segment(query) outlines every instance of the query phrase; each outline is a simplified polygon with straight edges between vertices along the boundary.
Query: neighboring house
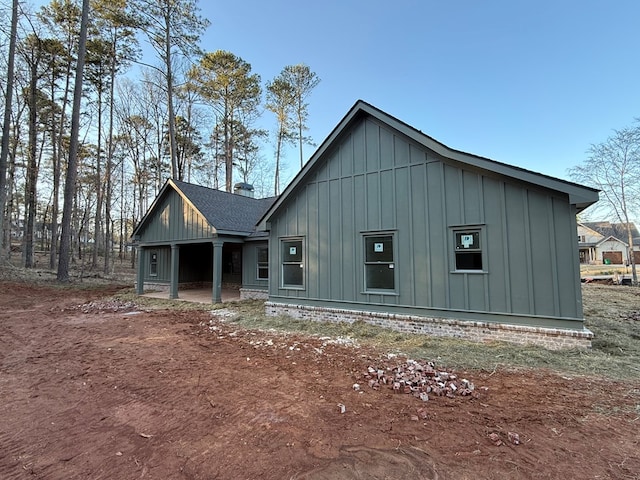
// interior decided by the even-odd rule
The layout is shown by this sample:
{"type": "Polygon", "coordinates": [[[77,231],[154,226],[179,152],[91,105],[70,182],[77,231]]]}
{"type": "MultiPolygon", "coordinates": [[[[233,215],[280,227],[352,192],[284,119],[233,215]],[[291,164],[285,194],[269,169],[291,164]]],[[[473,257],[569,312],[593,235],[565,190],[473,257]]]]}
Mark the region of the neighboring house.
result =
{"type": "Polygon", "coordinates": [[[267,254],[268,243],[264,232],[255,232],[255,224],[275,199],[252,199],[252,188],[245,184],[238,184],[234,194],[174,180],[168,180],[133,233],[132,238],[138,249],[137,293],[142,294],[145,288],[168,288],[170,298],[178,298],[180,288],[207,287],[212,288],[212,302],[221,302],[221,286],[244,288],[246,296],[262,292],[265,298],[268,281],[267,254]]]}
{"type": "Polygon", "coordinates": [[[589,346],[592,333],[584,328],[577,245],[576,214],[598,200],[597,190],[452,149],[363,101],[357,102],[260,220],[257,229],[269,231],[269,314],[288,314],[300,318],[355,321],[359,320],[407,331],[456,336],[478,340],[506,340],[525,343],[530,342],[551,346],[589,346]]]}
{"type": "Polygon", "coordinates": [[[611,223],[607,221],[600,222],[588,222],[578,223],[577,227],[580,262],[584,264],[605,264],[622,265],[630,263],[632,250],[634,257],[634,263],[640,264],[640,234],[634,224],[630,225],[633,239],[633,248],[629,248],[627,224],[623,223],[611,223]]]}

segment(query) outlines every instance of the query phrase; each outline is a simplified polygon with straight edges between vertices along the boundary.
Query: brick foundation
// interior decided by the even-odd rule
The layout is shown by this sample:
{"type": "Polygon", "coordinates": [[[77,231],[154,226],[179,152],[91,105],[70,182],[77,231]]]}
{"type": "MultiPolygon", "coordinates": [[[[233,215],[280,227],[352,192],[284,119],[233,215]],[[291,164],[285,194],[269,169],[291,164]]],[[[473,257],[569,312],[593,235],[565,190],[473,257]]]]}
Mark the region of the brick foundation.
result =
{"type": "Polygon", "coordinates": [[[271,302],[265,302],[266,314],[270,316],[287,315],[297,319],[330,322],[344,322],[351,323],[359,321],[400,332],[457,338],[477,342],[502,341],[522,345],[533,344],[552,350],[575,348],[590,348],[593,333],[587,329],[576,330],[522,326],[496,323],[457,320],[378,312],[372,312],[271,302]]]}
{"type": "Polygon", "coordinates": [[[263,289],[240,288],[240,300],[268,300],[268,290],[263,289]]]}

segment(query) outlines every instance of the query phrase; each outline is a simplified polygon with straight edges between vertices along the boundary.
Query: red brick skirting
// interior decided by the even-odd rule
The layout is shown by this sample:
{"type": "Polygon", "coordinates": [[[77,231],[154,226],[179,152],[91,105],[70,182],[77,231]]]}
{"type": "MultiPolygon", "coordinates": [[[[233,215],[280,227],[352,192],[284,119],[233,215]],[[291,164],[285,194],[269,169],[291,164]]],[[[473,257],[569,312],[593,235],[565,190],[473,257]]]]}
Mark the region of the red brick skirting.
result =
{"type": "Polygon", "coordinates": [[[577,330],[523,326],[508,324],[458,320],[379,312],[372,312],[271,302],[265,302],[266,314],[270,316],[286,315],[298,319],[329,322],[344,322],[351,323],[359,321],[400,332],[457,338],[478,342],[502,341],[522,345],[533,344],[552,350],[575,348],[590,348],[593,333],[587,329],[577,330]]]}

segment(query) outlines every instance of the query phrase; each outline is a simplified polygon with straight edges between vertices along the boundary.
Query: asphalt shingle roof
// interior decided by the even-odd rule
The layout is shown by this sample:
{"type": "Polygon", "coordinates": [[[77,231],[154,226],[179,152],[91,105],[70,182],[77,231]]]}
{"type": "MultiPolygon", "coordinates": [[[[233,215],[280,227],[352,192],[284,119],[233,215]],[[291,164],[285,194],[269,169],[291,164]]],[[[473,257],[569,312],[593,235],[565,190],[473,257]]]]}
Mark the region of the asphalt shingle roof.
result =
{"type": "MultiPolygon", "coordinates": [[[[612,237],[616,238],[626,243],[628,238],[626,223],[613,223],[606,221],[599,222],[591,222],[581,223],[586,227],[599,233],[605,237],[605,238],[612,237]]],[[[634,245],[638,244],[640,240],[640,234],[635,226],[632,222],[631,227],[631,231],[634,245]]]]}
{"type": "Polygon", "coordinates": [[[173,180],[174,183],[202,215],[219,231],[241,232],[249,234],[255,231],[256,223],[275,200],[276,197],[257,199],[184,182],[173,180]]]}

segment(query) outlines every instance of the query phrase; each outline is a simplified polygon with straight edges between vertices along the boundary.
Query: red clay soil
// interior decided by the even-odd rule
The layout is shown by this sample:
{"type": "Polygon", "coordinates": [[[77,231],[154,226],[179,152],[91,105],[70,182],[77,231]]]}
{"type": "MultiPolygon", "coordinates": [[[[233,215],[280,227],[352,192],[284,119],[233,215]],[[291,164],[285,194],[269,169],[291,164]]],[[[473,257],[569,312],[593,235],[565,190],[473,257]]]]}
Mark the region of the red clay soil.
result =
{"type": "Polygon", "coordinates": [[[393,365],[401,360],[387,358],[365,348],[327,342],[322,339],[243,330],[220,321],[210,326],[210,312],[142,311],[124,305],[108,310],[109,300],[96,300],[110,291],[92,292],[0,282],[0,479],[14,479],[489,479],[522,478],[571,479],[640,479],[640,424],[636,404],[640,386],[582,377],[572,379],[540,371],[455,372],[475,383],[475,396],[433,397],[427,402],[386,389],[370,390],[362,377],[368,366],[393,365]],[[510,441],[509,432],[518,434],[520,445],[510,441]],[[363,383],[362,393],[352,389],[355,382],[363,383]],[[416,412],[425,406],[428,414],[421,417],[416,412]]]}

